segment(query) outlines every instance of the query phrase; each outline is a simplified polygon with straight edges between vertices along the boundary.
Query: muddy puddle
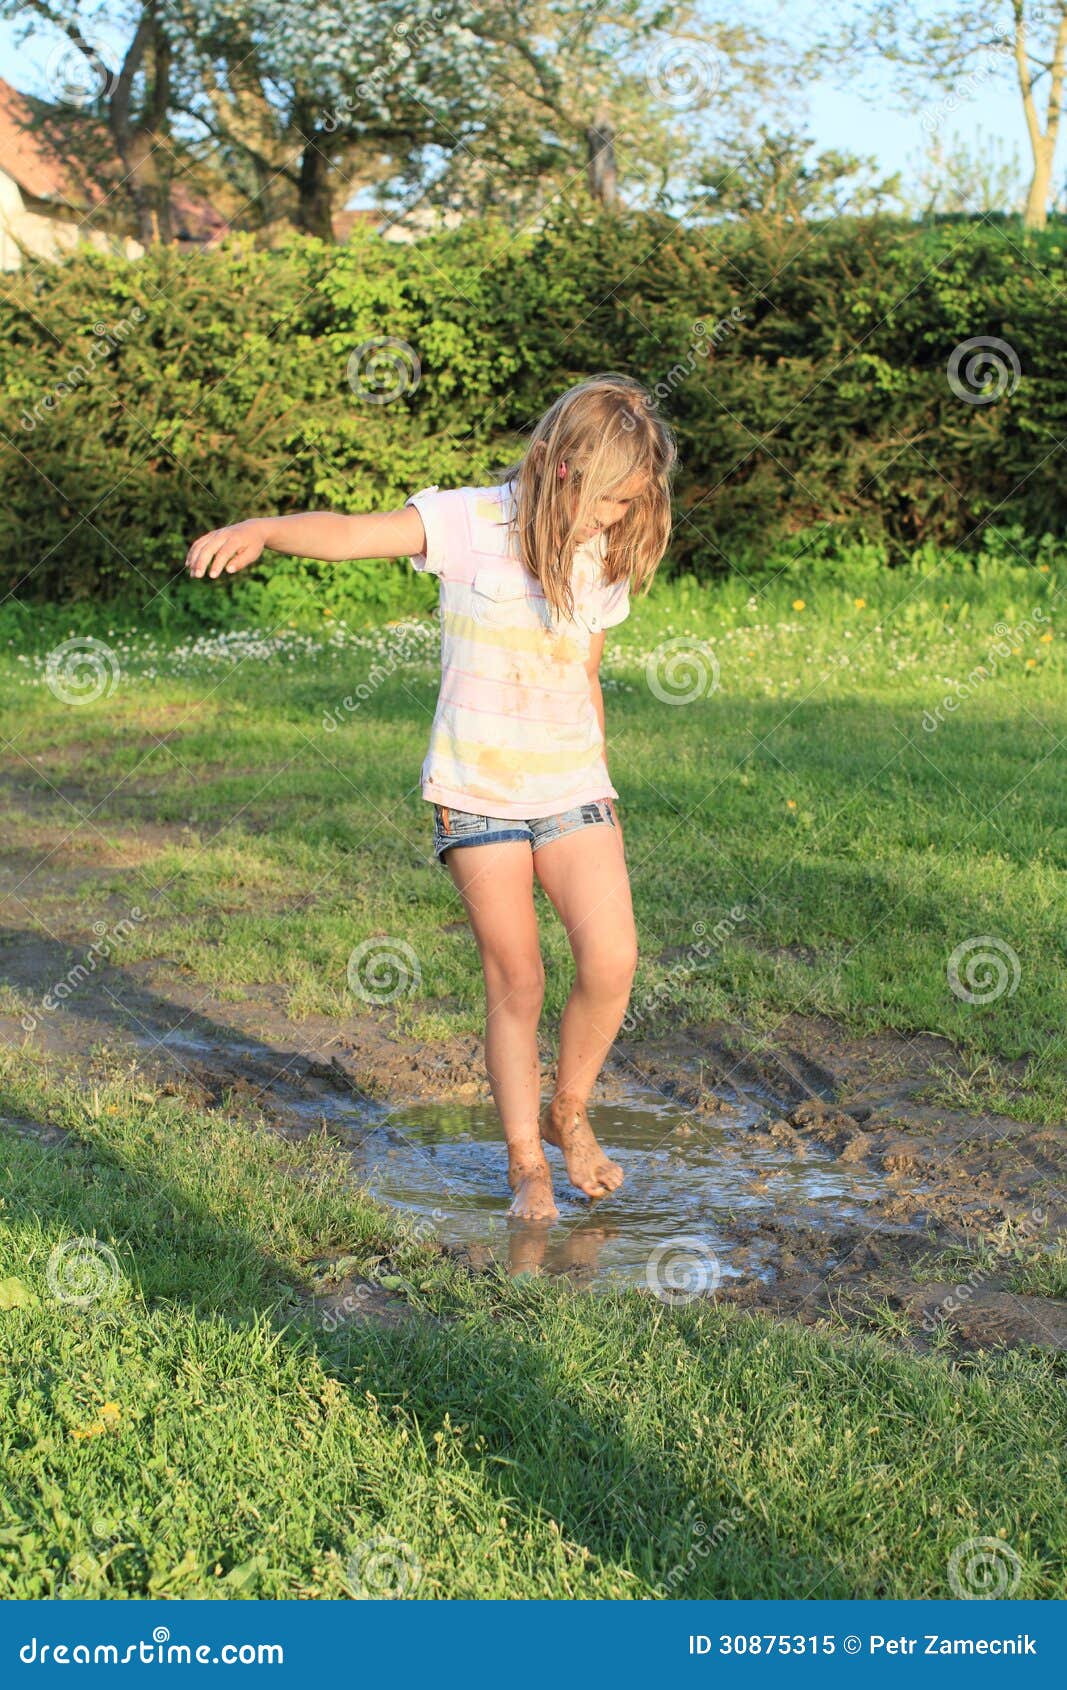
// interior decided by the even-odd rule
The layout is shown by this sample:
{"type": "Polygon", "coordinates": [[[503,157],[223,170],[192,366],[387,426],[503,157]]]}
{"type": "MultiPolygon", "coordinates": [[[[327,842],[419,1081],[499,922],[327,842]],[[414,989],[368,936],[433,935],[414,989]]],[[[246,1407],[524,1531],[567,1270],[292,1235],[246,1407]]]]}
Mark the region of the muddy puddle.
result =
{"type": "Polygon", "coordinates": [[[879,1187],[868,1170],[841,1165],[828,1155],[793,1156],[779,1147],[755,1148],[740,1139],[750,1122],[737,1115],[729,1128],[691,1121],[656,1095],[635,1089],[626,1100],[590,1106],[590,1123],[607,1154],[625,1170],[620,1191],[591,1203],[569,1183],[560,1151],[546,1146],[560,1212],[558,1220],[534,1226],[509,1220],[505,1149],[498,1121],[492,1107],[418,1104],[394,1110],[378,1122],[332,1124],[351,1145],[355,1176],[380,1201],[405,1213],[424,1234],[456,1248],[474,1265],[497,1264],[509,1272],[535,1271],[569,1278],[591,1289],[632,1286],[699,1291],[731,1278],[772,1277],[772,1270],[752,1244],[753,1221],[784,1207],[814,1227],[858,1220],[879,1187]]]}
{"type": "MultiPolygon", "coordinates": [[[[946,1107],[928,1097],[929,1075],[952,1061],[952,1047],[934,1036],[853,1035],[817,1018],[786,1017],[762,1048],[728,1022],[683,1029],[670,1040],[621,1041],[610,1055],[588,1109],[595,1133],[626,1176],[618,1192],[591,1204],[569,1183],[560,1153],[549,1145],[559,1218],[539,1226],[509,1220],[505,1146],[486,1082],[480,1040],[466,1034],[432,1044],[399,1036],[384,1017],[290,1019],[279,987],[249,985],[237,1001],[221,1001],[165,957],[105,970],[73,987],[61,1008],[45,1008],[45,991],[71,968],[64,941],[23,928],[0,933],[1,977],[20,994],[20,1006],[0,1007],[0,1044],[50,1055],[75,1072],[135,1060],[151,1078],[203,1109],[247,1110],[287,1137],[327,1131],[350,1163],[350,1180],[404,1217],[407,1225],[473,1270],[538,1273],[593,1292],[644,1287],[672,1302],[707,1295],[780,1318],[889,1330],[923,1350],[946,1321],[962,1347],[1010,1344],[1067,1352],[1067,1303],[1055,1297],[1055,1275],[1018,1286],[1007,1250],[971,1273],[966,1251],[992,1247],[1004,1227],[1038,1253],[1066,1235],[1067,1145],[1061,1128],[946,1107]],[[964,1289],[944,1282],[946,1272],[965,1278],[964,1289]]],[[[371,1314],[391,1320],[404,1300],[366,1283],[371,1314]]],[[[547,1088],[554,1054],[548,1042],[540,1053],[547,1088]]],[[[349,1285],[331,1290],[344,1311],[349,1285]]]]}

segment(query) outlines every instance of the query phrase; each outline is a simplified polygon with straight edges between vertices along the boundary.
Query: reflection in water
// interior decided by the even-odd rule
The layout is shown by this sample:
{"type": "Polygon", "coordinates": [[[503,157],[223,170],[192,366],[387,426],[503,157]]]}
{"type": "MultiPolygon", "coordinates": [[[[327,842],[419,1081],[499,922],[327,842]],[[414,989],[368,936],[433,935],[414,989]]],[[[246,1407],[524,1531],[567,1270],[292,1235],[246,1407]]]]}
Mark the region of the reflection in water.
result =
{"type": "Polygon", "coordinates": [[[625,1104],[595,1104],[589,1108],[590,1123],[608,1155],[623,1167],[626,1179],[618,1191],[592,1202],[570,1186],[559,1150],[546,1146],[561,1216],[550,1223],[512,1221],[505,1213],[511,1200],[502,1132],[493,1107],[415,1104],[392,1111],[378,1124],[351,1125],[355,1177],[379,1200],[402,1209],[430,1234],[462,1249],[473,1265],[501,1264],[509,1273],[539,1272],[566,1277],[577,1285],[645,1285],[651,1256],[679,1238],[715,1260],[723,1279],[761,1271],[749,1252],[742,1264],[735,1220],[788,1209],[828,1222],[857,1216],[858,1206],[881,1189],[869,1170],[834,1161],[814,1147],[800,1160],[787,1148],[755,1149],[744,1132],[764,1106],[727,1107],[721,1123],[686,1115],[681,1106],[635,1090],[625,1104]]]}

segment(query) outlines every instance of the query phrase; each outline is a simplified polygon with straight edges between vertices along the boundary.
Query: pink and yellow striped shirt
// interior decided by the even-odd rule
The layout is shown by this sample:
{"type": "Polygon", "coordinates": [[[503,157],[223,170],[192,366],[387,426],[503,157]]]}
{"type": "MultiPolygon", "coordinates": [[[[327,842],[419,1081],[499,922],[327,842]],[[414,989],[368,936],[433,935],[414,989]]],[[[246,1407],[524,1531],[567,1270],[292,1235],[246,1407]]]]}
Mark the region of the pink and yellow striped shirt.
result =
{"type": "Polygon", "coordinates": [[[404,501],[420,511],[427,549],[411,558],[413,568],[439,576],[442,681],[427,753],[421,769],[421,796],[434,803],[496,817],[522,819],[555,814],[597,797],[618,797],[608,775],[598,719],[585,666],[593,634],[622,621],[629,614],[629,581],[607,586],[600,581],[603,536],[576,548],[573,567],[575,615],[569,620],[553,615],[542,590],[508,541],[507,516],[513,497],[509,484],[477,488],[426,488],[404,501]]]}

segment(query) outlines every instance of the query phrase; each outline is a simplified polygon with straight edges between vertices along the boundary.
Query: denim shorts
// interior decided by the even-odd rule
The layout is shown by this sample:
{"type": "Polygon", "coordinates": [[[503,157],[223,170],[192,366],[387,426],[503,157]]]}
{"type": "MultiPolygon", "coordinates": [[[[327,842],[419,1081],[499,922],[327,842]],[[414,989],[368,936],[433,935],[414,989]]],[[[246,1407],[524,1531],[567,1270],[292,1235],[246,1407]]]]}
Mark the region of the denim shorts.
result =
{"type": "Polygon", "coordinates": [[[526,819],[497,818],[434,804],[433,836],[435,853],[439,863],[446,868],[443,853],[455,845],[478,845],[512,840],[528,842],[533,851],[565,834],[590,825],[607,823],[616,827],[611,800],[603,798],[585,802],[560,814],[526,819]]]}

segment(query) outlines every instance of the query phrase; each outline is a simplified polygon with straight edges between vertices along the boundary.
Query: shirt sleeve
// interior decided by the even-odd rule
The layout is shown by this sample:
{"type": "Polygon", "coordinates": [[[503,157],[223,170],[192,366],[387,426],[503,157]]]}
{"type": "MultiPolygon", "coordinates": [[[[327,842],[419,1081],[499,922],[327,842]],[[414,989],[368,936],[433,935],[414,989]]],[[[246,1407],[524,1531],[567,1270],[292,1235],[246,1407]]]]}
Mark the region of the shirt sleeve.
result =
{"type": "Polygon", "coordinates": [[[601,628],[607,628],[622,622],[630,613],[630,585],[628,577],[621,580],[602,589],[600,616],[601,628]]]}
{"type": "Polygon", "coordinates": [[[462,533],[461,518],[458,502],[462,496],[461,490],[451,489],[441,490],[436,484],[409,496],[405,501],[405,506],[410,505],[417,509],[422,519],[426,538],[425,551],[412,555],[410,561],[416,571],[429,573],[446,579],[456,558],[457,534],[462,533]]]}

